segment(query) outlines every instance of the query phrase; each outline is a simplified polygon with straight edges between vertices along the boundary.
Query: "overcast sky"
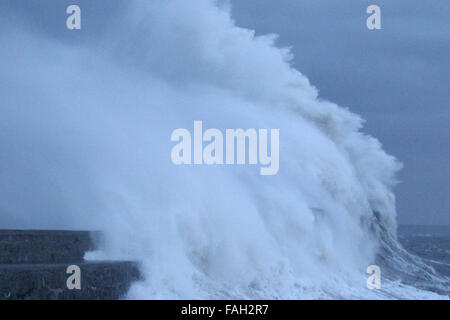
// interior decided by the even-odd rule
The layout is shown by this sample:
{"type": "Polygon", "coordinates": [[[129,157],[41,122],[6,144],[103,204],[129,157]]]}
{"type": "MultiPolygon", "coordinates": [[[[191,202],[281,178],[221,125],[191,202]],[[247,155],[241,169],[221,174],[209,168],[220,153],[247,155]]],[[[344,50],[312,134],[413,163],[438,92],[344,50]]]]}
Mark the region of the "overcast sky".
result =
{"type": "MultiPolygon", "coordinates": [[[[397,157],[405,166],[399,176],[401,183],[396,188],[398,214],[400,223],[434,224],[450,224],[449,195],[450,170],[448,161],[450,143],[448,86],[449,82],[450,24],[450,2],[446,0],[425,1],[421,0],[400,1],[324,0],[231,0],[233,16],[239,26],[255,29],[257,34],[279,33],[278,45],[291,46],[295,57],[294,66],[307,76],[320,93],[321,98],[333,101],[361,115],[367,120],[364,131],[378,138],[389,153],[397,157]],[[382,20],[382,30],[369,31],[366,27],[366,9],[371,3],[381,6],[382,20]]],[[[107,24],[115,23],[114,16],[126,6],[124,1],[77,0],[47,1],[1,0],[0,5],[1,32],[8,32],[8,25],[20,21],[38,36],[57,42],[68,42],[78,45],[94,40],[107,30],[107,24]],[[65,27],[65,8],[70,4],[80,4],[83,14],[83,29],[76,33],[68,31],[65,27]]]]}
{"type": "Polygon", "coordinates": [[[381,1],[293,0],[280,2],[271,0],[234,0],[233,5],[233,15],[239,25],[254,29],[260,34],[273,32],[280,35],[278,44],[292,47],[295,67],[308,76],[312,84],[317,87],[322,98],[333,101],[363,116],[366,122],[364,131],[378,137],[388,152],[398,158],[405,165],[399,176],[401,182],[396,189],[398,214],[400,223],[437,224],[450,224],[449,192],[450,170],[449,164],[450,136],[449,80],[450,64],[450,2],[445,0],[425,1],[418,0],[402,1],[381,1]],[[366,8],[373,3],[381,7],[382,30],[368,30],[366,26],[366,8]]]}

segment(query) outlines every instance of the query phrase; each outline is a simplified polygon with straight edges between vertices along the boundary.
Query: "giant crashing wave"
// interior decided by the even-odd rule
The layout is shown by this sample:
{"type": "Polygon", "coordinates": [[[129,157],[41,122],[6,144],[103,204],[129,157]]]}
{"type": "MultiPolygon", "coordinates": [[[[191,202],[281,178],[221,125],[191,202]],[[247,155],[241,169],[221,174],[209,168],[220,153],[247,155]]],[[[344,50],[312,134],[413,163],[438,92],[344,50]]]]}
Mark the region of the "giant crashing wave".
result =
{"type": "Polygon", "coordinates": [[[4,71],[2,96],[1,125],[0,147],[4,150],[2,178],[0,183],[2,212],[17,212],[14,222],[33,227],[55,227],[100,229],[106,233],[101,252],[90,253],[87,258],[131,259],[140,261],[144,279],[131,287],[128,298],[326,298],[437,298],[426,284],[427,280],[449,284],[418,258],[409,255],[397,242],[395,200],[392,190],[400,164],[391,156],[386,154],[377,140],[361,132],[363,120],[348,110],[319,98],[317,91],[302,74],[291,66],[292,55],[289,50],[276,47],[274,35],[255,36],[254,31],[235,26],[228,5],[210,0],[156,0],[151,2],[135,1],[116,19],[117,23],[93,42],[76,46],[35,37],[19,28],[9,33],[1,33],[1,41],[10,45],[2,51],[1,67],[4,71]],[[257,168],[249,166],[176,166],[170,161],[170,133],[177,128],[191,128],[194,120],[201,120],[208,128],[280,128],[280,170],[276,176],[260,176],[257,168]],[[371,291],[366,288],[366,267],[377,263],[382,269],[382,289],[371,291]],[[417,277],[423,277],[423,286],[417,285],[417,277]]]}

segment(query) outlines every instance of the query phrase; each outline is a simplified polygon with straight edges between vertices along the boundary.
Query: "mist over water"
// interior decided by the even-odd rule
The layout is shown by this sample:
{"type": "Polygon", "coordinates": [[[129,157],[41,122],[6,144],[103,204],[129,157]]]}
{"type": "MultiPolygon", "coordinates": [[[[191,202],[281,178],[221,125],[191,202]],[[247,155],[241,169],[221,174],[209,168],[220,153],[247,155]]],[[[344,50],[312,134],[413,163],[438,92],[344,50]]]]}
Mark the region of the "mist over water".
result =
{"type": "MultiPolygon", "coordinates": [[[[131,287],[128,298],[328,298],[377,297],[366,286],[366,267],[374,263],[381,246],[380,233],[395,242],[395,200],[392,190],[400,163],[383,151],[379,142],[361,132],[362,120],[356,115],[330,102],[320,100],[317,91],[300,72],[290,66],[290,51],[274,46],[275,35],[255,37],[254,32],[235,25],[226,5],[208,0],[188,1],[172,0],[133,3],[117,18],[121,20],[95,42],[77,46],[37,38],[19,28],[0,34],[0,41],[9,45],[0,49],[0,68],[3,74],[0,85],[0,211],[4,228],[58,228],[102,230],[105,234],[101,252],[90,253],[87,258],[129,259],[140,261],[144,280],[131,287]],[[280,162],[278,175],[261,177],[258,166],[174,166],[170,157],[174,143],[170,141],[172,130],[179,128],[192,129],[194,120],[202,120],[205,128],[280,129],[280,162]]],[[[393,297],[408,297],[413,290],[389,284],[393,297]]]]}

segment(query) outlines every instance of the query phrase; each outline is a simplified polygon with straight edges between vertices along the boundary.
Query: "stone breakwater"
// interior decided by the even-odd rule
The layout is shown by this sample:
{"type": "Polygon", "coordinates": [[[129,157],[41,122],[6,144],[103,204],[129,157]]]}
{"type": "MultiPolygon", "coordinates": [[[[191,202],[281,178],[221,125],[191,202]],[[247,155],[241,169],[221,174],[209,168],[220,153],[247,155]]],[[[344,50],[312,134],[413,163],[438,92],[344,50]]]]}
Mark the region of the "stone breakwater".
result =
{"type": "Polygon", "coordinates": [[[132,282],[139,280],[140,275],[137,263],[129,261],[104,261],[88,262],[83,259],[85,252],[96,249],[96,244],[100,236],[99,232],[77,231],[23,230],[0,230],[0,299],[119,299],[124,297],[132,282]],[[68,266],[77,266],[77,272],[72,271],[68,273],[68,266]],[[68,281],[76,283],[75,287],[68,285],[68,281]]]}

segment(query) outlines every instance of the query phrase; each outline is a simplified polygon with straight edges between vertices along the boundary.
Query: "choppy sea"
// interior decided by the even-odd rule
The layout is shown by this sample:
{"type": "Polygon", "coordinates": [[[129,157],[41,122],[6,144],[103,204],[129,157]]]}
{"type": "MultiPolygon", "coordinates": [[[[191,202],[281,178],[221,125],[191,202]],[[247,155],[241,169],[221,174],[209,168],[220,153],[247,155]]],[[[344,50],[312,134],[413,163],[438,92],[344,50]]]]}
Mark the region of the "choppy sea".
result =
{"type": "Polygon", "coordinates": [[[419,256],[427,265],[431,266],[440,277],[447,280],[442,283],[437,287],[433,288],[434,284],[431,278],[428,284],[422,279],[418,280],[420,287],[427,287],[427,289],[446,295],[450,295],[450,226],[432,226],[410,225],[400,225],[398,229],[398,238],[401,243],[408,252],[416,256],[419,256]]]}

